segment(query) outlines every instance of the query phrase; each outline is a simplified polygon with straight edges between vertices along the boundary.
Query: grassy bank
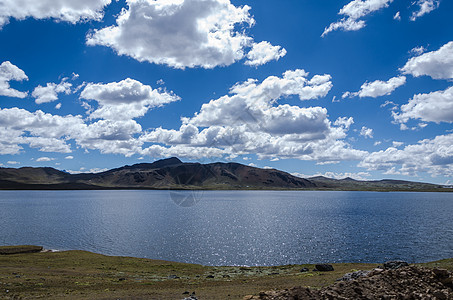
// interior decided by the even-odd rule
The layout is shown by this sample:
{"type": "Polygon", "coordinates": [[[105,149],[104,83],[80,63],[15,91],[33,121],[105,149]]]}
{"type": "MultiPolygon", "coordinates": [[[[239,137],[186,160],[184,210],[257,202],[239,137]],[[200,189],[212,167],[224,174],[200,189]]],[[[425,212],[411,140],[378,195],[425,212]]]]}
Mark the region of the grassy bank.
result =
{"type": "MultiPolygon", "coordinates": [[[[302,268],[314,269],[314,265],[294,265],[270,267],[214,267],[138,258],[105,256],[84,251],[65,251],[50,253],[33,253],[6,255],[0,255],[0,299],[40,299],[58,299],[64,297],[68,299],[129,299],[133,298],[160,299],[181,299],[195,292],[198,299],[242,299],[245,295],[256,294],[263,290],[280,289],[301,285],[303,286],[320,287],[328,285],[346,273],[361,269],[372,269],[378,264],[360,264],[356,263],[334,264],[335,272],[300,272],[302,268]]],[[[440,267],[453,270],[453,259],[421,264],[430,267],[440,267]]]]}

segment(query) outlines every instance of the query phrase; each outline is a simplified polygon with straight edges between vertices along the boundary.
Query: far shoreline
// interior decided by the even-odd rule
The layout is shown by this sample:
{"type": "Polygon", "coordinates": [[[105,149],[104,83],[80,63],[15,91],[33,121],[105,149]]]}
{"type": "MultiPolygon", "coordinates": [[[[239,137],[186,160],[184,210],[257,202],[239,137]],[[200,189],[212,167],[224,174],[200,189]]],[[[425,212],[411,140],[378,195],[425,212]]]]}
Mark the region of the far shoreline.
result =
{"type": "Polygon", "coordinates": [[[292,189],[288,188],[236,188],[238,189],[230,188],[202,188],[198,187],[194,188],[188,187],[156,188],[150,187],[101,187],[79,188],[70,188],[54,186],[44,186],[38,185],[36,186],[28,186],[21,188],[10,188],[0,187],[0,191],[123,191],[127,190],[134,191],[301,191],[299,192],[308,191],[331,192],[406,192],[441,193],[449,193],[453,192],[453,188],[422,189],[339,189],[319,188],[315,189],[305,188],[298,189],[296,188],[292,189]]]}

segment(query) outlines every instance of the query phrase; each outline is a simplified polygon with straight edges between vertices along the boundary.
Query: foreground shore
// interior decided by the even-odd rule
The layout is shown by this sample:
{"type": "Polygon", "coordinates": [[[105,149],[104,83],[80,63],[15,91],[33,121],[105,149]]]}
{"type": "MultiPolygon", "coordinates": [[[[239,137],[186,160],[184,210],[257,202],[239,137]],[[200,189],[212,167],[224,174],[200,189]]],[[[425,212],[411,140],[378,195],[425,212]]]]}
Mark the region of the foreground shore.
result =
{"type": "MultiPolygon", "coordinates": [[[[82,251],[65,251],[63,252],[46,252],[0,255],[0,299],[58,299],[62,298],[69,299],[182,299],[193,294],[199,299],[242,299],[247,295],[256,295],[263,291],[288,289],[298,286],[320,288],[331,284],[346,273],[376,268],[378,264],[347,263],[343,264],[333,264],[334,272],[314,272],[314,265],[309,264],[266,267],[216,267],[137,258],[108,256],[82,251]],[[309,272],[300,272],[305,267],[309,272]]],[[[416,265],[431,268],[442,268],[453,271],[453,258],[439,261],[416,265]]]]}

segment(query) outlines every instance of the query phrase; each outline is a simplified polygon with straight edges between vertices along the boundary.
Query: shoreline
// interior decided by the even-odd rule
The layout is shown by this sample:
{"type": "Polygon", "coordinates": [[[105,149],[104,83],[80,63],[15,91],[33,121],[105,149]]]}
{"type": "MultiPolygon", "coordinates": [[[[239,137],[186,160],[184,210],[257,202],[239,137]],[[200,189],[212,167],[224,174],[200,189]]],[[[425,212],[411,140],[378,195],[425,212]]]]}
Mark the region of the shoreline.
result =
{"type": "MultiPolygon", "coordinates": [[[[242,266],[210,266],[122,256],[110,256],[79,250],[28,253],[5,255],[0,255],[0,298],[6,296],[28,298],[45,297],[49,299],[58,299],[64,297],[70,299],[110,299],[115,298],[184,299],[187,292],[195,292],[198,299],[241,299],[248,295],[256,295],[262,291],[287,289],[297,286],[309,286],[316,289],[331,285],[345,274],[361,270],[373,270],[382,264],[373,263],[332,263],[334,271],[327,272],[313,271],[315,264],[246,267],[242,266]]],[[[415,265],[417,266],[446,268],[453,272],[453,258],[415,265]]]]}

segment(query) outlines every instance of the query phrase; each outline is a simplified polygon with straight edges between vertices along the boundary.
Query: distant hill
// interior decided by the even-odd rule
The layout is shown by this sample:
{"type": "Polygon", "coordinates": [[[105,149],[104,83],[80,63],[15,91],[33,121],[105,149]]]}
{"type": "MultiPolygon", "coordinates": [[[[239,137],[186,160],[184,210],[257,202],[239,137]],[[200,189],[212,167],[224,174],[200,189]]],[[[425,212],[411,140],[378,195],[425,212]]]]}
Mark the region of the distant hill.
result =
{"type": "Polygon", "coordinates": [[[176,158],[170,158],[150,163],[142,163],[129,166],[125,166],[100,173],[71,174],[51,168],[0,168],[0,189],[18,190],[23,189],[56,189],[60,190],[73,189],[282,189],[325,190],[367,190],[388,191],[392,190],[399,191],[439,191],[448,190],[439,185],[395,180],[365,181],[359,181],[349,178],[338,180],[321,177],[315,177],[306,179],[297,177],[285,172],[274,169],[261,169],[237,163],[212,163],[208,164],[192,163],[185,163],[176,158]]]}
{"type": "Polygon", "coordinates": [[[397,180],[386,179],[373,181],[359,181],[348,177],[343,179],[333,179],[320,176],[307,179],[316,185],[318,189],[339,190],[353,190],[398,191],[438,191],[443,190],[448,191],[448,189],[440,185],[432,184],[428,183],[397,180]]]}

